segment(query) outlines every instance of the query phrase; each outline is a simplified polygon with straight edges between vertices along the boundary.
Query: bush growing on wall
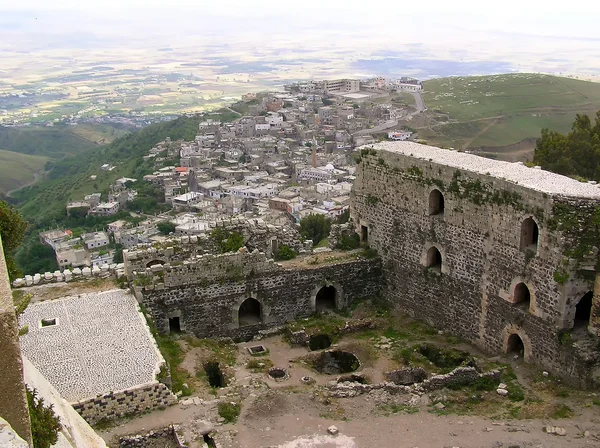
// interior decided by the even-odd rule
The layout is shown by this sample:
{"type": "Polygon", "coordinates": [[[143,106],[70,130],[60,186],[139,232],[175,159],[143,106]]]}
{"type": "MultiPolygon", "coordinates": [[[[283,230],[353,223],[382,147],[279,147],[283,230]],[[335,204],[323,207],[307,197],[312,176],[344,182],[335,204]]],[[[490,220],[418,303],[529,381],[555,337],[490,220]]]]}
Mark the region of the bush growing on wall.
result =
{"type": "Polygon", "coordinates": [[[296,257],[296,252],[288,246],[286,245],[280,245],[276,255],[276,259],[279,260],[288,260],[292,259],[296,257]]]}
{"type": "Polygon", "coordinates": [[[58,433],[62,428],[59,417],[53,412],[53,405],[46,406],[43,399],[38,397],[36,388],[30,389],[26,387],[27,398],[31,422],[32,435],[34,448],[49,448],[57,442],[58,438],[58,433]]]}

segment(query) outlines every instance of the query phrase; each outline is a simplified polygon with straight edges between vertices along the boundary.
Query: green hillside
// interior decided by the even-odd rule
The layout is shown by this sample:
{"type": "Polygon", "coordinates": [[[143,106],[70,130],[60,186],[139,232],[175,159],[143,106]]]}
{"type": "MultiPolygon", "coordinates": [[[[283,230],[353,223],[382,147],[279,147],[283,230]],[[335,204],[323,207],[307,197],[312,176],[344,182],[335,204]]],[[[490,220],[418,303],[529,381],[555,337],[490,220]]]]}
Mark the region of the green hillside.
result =
{"type": "Polygon", "coordinates": [[[548,128],[561,132],[568,131],[577,113],[593,114],[600,109],[600,83],[589,82],[547,75],[531,74],[507,74],[490,76],[441,78],[425,82],[423,96],[430,113],[437,119],[419,128],[419,134],[431,144],[460,148],[498,147],[515,144],[529,138],[539,138],[542,128],[548,128]]]}
{"type": "Polygon", "coordinates": [[[142,158],[152,146],[170,136],[172,140],[182,139],[193,140],[197,132],[200,116],[182,117],[175,120],[151,125],[143,129],[120,138],[107,145],[102,146],[93,151],[81,153],[54,163],[45,180],[15,192],[13,196],[25,218],[29,221],[32,229],[48,228],[62,223],[66,217],[65,206],[67,201],[82,198],[85,194],[104,191],[117,179],[124,176],[140,178],[145,168],[142,158]],[[104,171],[99,168],[105,163],[109,163],[117,167],[111,171],[104,171]],[[91,174],[98,176],[94,181],[90,181],[91,174]]]}
{"type": "Polygon", "coordinates": [[[97,147],[99,143],[108,143],[127,133],[127,131],[106,125],[99,125],[83,124],[74,126],[64,125],[59,125],[52,127],[8,127],[0,126],[0,148],[24,154],[43,156],[55,160],[97,147]]]}
{"type": "Polygon", "coordinates": [[[21,154],[10,151],[0,150],[0,192],[5,194],[12,190],[19,188],[35,180],[35,174],[43,172],[46,163],[48,159],[46,157],[21,154]]]}

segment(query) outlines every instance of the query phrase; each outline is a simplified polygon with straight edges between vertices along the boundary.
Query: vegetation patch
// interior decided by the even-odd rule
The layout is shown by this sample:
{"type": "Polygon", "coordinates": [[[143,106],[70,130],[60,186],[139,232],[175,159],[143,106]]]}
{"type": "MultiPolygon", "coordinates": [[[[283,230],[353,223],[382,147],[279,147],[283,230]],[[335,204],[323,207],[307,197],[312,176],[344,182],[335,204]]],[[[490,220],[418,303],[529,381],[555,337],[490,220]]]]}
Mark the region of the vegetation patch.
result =
{"type": "Polygon", "coordinates": [[[241,407],[239,403],[235,402],[219,402],[217,407],[219,416],[225,420],[225,423],[235,423],[239,416],[241,411],[241,407]]]}

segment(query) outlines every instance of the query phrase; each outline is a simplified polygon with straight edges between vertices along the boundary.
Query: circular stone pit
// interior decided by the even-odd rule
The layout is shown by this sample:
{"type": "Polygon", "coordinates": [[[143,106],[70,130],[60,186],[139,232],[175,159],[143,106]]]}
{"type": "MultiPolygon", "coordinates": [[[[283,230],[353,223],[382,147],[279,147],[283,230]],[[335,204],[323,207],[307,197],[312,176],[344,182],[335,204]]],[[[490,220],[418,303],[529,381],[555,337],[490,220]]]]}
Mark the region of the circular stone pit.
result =
{"type": "Polygon", "coordinates": [[[355,371],[360,367],[360,361],[353,353],[340,350],[332,350],[323,352],[313,360],[313,366],[319,373],[333,375],[348,373],[355,371]]]}
{"type": "Polygon", "coordinates": [[[309,376],[302,376],[300,380],[303,384],[310,385],[315,383],[315,379],[309,376]]]}
{"type": "Polygon", "coordinates": [[[284,381],[288,379],[289,379],[289,375],[286,369],[281,367],[272,367],[272,368],[268,370],[267,375],[268,375],[270,379],[272,379],[276,381],[284,381]]]}

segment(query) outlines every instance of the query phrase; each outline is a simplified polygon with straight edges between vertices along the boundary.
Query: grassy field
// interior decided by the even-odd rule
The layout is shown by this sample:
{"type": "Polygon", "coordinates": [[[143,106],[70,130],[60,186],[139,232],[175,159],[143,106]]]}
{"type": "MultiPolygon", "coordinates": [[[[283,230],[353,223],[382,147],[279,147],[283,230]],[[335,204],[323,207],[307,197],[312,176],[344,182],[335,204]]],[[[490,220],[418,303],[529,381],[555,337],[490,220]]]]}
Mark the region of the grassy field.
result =
{"type": "Polygon", "coordinates": [[[0,192],[5,193],[23,186],[33,181],[35,173],[43,172],[48,157],[27,155],[5,150],[0,150],[0,192]]]}
{"type": "Polygon", "coordinates": [[[421,136],[433,144],[465,149],[470,148],[505,146],[515,144],[525,139],[539,137],[542,128],[548,128],[562,132],[568,131],[577,112],[592,115],[600,108],[600,83],[596,83],[547,75],[529,74],[508,74],[489,76],[443,78],[426,82],[423,96],[426,104],[430,111],[448,115],[450,119],[448,123],[439,125],[428,125],[419,130],[421,136]]]}

